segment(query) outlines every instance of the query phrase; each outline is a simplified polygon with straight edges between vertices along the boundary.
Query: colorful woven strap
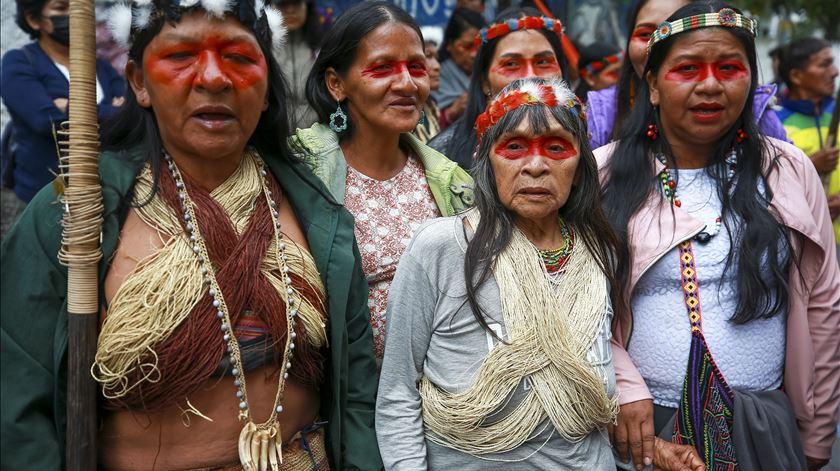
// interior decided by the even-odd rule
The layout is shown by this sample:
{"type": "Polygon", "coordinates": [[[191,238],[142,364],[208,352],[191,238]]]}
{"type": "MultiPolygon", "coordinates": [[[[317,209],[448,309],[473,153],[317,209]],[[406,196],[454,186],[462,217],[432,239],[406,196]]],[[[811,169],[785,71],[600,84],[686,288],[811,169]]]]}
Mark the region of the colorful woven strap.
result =
{"type": "Polygon", "coordinates": [[[564,83],[557,82],[543,84],[535,83],[524,83],[520,89],[507,91],[499,95],[489,103],[484,113],[477,117],[475,127],[479,140],[489,128],[493,126],[506,114],[522,106],[543,105],[549,107],[564,106],[576,113],[581,120],[585,120],[584,105],[579,99],[564,83]]]}
{"type": "Polygon", "coordinates": [[[729,8],[725,8],[716,13],[708,13],[679,19],[671,22],[665,21],[659,24],[650,39],[647,47],[648,53],[653,45],[673,35],[699,28],[724,26],[725,27],[738,27],[747,30],[752,36],[756,35],[758,24],[757,20],[752,19],[737,13],[733,10],[729,8]]]}
{"type": "Polygon", "coordinates": [[[516,19],[512,19],[499,23],[494,24],[480,30],[474,39],[474,43],[476,47],[498,37],[503,36],[515,31],[531,29],[544,29],[553,32],[559,36],[563,34],[563,26],[560,20],[555,19],[544,16],[540,17],[530,16],[516,19]]]}
{"type": "Polygon", "coordinates": [[[703,335],[699,285],[691,240],[689,239],[678,245],[681,279],[685,304],[691,325],[691,341],[687,369],[673,435],[673,443],[693,445],[705,462],[707,469],[718,471],[735,471],[738,467],[732,435],[733,427],[734,395],[714,360],[703,335]]]}

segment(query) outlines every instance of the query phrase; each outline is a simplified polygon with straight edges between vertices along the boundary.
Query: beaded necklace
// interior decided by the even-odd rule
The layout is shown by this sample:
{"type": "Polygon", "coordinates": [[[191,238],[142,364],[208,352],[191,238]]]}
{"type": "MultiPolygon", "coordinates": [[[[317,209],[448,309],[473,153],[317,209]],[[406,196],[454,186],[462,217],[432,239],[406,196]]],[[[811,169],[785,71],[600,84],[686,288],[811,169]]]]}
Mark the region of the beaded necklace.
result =
{"type": "Polygon", "coordinates": [[[549,279],[552,283],[556,283],[559,279],[559,275],[564,271],[564,268],[570,257],[574,248],[574,236],[572,232],[564,221],[560,219],[560,227],[561,235],[564,241],[562,246],[556,249],[543,250],[537,249],[544,265],[549,279]]]}
{"type": "Polygon", "coordinates": [[[224,341],[227,345],[227,354],[232,367],[231,371],[237,391],[236,396],[239,401],[239,421],[247,421],[240,434],[238,450],[241,463],[245,469],[266,469],[279,470],[279,465],[282,461],[282,437],[278,415],[283,412],[282,402],[284,395],[285,381],[288,377],[296,338],[294,328],[298,311],[296,307],[296,291],[288,274],[289,270],[280,228],[278,207],[266,183],[267,173],[264,162],[257,156],[253,155],[260,170],[262,190],[268,204],[273,223],[276,242],[278,267],[282,272],[287,295],[286,300],[287,333],[277,392],[270,417],[263,423],[257,425],[253,419],[248,401],[244,370],[242,365],[240,348],[232,327],[229,312],[215,274],[204,239],[197,224],[195,209],[179,170],[168,153],[164,152],[164,157],[176,185],[186,232],[199,263],[207,290],[221,324],[220,329],[224,341]]]}
{"type": "MultiPolygon", "coordinates": [[[[662,191],[665,198],[675,206],[679,208],[682,204],[680,200],[677,196],[677,185],[670,168],[669,168],[664,154],[660,153],[655,156],[664,167],[658,176],[662,186],[662,191]]],[[[706,243],[713,237],[719,233],[721,225],[721,215],[719,214],[715,219],[714,226],[711,230],[707,230],[709,225],[705,225],[701,231],[693,238],[702,244],[706,243]]],[[[731,183],[734,178],[736,166],[736,156],[734,151],[731,151],[726,158],[725,162],[728,166],[728,172],[727,179],[731,183]]]]}

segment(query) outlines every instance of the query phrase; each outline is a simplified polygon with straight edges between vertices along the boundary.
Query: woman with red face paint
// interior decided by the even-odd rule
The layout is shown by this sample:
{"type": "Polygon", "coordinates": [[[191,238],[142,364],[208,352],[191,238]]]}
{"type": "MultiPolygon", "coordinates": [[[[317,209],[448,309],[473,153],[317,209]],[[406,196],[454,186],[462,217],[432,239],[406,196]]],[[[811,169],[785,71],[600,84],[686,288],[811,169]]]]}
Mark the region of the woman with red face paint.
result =
{"type": "Polygon", "coordinates": [[[326,35],[307,83],[307,98],[319,117],[319,123],[306,130],[298,130],[292,138],[292,146],[324,182],[337,202],[344,205],[355,218],[355,233],[369,287],[370,320],[374,334],[374,348],[377,359],[381,361],[384,350],[384,333],[388,292],[397,264],[413,233],[422,222],[440,216],[451,216],[468,208],[472,202],[472,181],[468,174],[451,161],[419,141],[412,132],[418,124],[430,88],[428,68],[424,54],[422,33],[416,23],[405,11],[387,0],[360,3],[345,12],[326,35]]]}
{"type": "MultiPolygon", "coordinates": [[[[17,0],[16,23],[35,41],[20,48],[8,51],[2,58],[2,78],[2,99],[11,116],[11,122],[4,128],[2,158],[2,188],[3,225],[6,230],[40,189],[53,180],[58,172],[57,138],[55,133],[68,118],[69,74],[69,2],[65,0],[17,0]]],[[[97,112],[101,121],[110,117],[122,102],[125,88],[122,78],[106,61],[99,60],[96,65],[97,112]]]]}
{"type": "MultiPolygon", "coordinates": [[[[106,129],[99,164],[104,204],[101,325],[92,374],[100,385],[99,470],[271,470],[381,469],[372,423],[376,380],[362,263],[354,244],[352,216],[335,202],[306,165],[293,157],[287,144],[289,129],[283,76],[273,56],[285,36],[281,13],[262,3],[201,1],[191,3],[162,1],[113,7],[109,20],[116,39],[130,48],[126,76],[130,87],[125,104],[106,129]]],[[[34,200],[4,242],[2,262],[2,433],[3,469],[61,469],[64,440],[67,337],[65,326],[67,271],[55,263],[61,237],[62,197],[47,187],[34,200]]]]}
{"type": "MultiPolygon", "coordinates": [[[[618,83],[614,86],[596,91],[592,91],[587,94],[587,123],[590,135],[590,144],[594,150],[616,139],[635,102],[636,89],[643,82],[642,74],[647,58],[647,45],[657,25],[679,8],[693,0],[638,0],[627,18],[627,27],[629,34],[625,49],[626,53],[620,67],[618,83]]],[[[786,140],[786,134],[771,106],[775,91],[775,85],[758,87],[752,102],[753,114],[761,131],[767,136],[786,140]]]]}
{"type": "Polygon", "coordinates": [[[613,351],[621,406],[612,437],[620,456],[638,469],[650,463],[654,435],[695,447],[709,468],[772,470],[817,469],[830,458],[840,401],[837,327],[840,323],[840,280],[831,225],[819,177],[806,156],[791,144],[762,135],[749,106],[757,92],[756,23],[720,1],[701,1],[684,6],[656,28],[649,44],[650,51],[635,106],[617,142],[594,152],[603,169],[604,207],[620,239],[618,275],[627,290],[628,311],[620,311],[614,329],[613,351]]]}
{"type": "Polygon", "coordinates": [[[480,29],[487,25],[482,14],[468,8],[457,8],[453,11],[445,30],[443,41],[438,52],[438,58],[441,64],[440,88],[431,94],[441,108],[440,120],[444,128],[450,125],[462,116],[466,108],[468,97],[468,88],[476,54],[477,48],[474,42],[474,37],[480,29]]]}
{"type": "MultiPolygon", "coordinates": [[[[520,469],[615,471],[615,463],[605,431],[617,412],[614,374],[609,343],[613,301],[621,299],[619,285],[613,275],[616,239],[600,207],[597,165],[586,140],[582,105],[563,82],[532,79],[515,81],[494,98],[476,123],[479,142],[474,173],[476,180],[476,208],[464,214],[428,222],[418,230],[401,261],[391,292],[387,341],[376,411],[377,435],[387,470],[497,470],[520,469]]],[[[694,471],[703,467],[692,449],[662,443],[656,461],[667,469],[677,462],[694,471]]]]}
{"type": "Polygon", "coordinates": [[[578,63],[578,72],[581,80],[575,91],[576,95],[582,100],[586,100],[586,96],[589,91],[601,90],[615,85],[618,81],[623,53],[615,45],[597,42],[581,48],[578,63]]]}
{"type": "Polygon", "coordinates": [[[432,140],[429,145],[455,161],[464,169],[470,169],[473,164],[473,157],[477,144],[474,125],[477,118],[485,109],[489,99],[515,80],[529,77],[562,78],[567,67],[558,35],[563,33],[561,22],[540,16],[536,9],[512,7],[499,14],[491,26],[481,30],[473,40],[478,47],[469,87],[469,100],[463,117],[432,140]]]}

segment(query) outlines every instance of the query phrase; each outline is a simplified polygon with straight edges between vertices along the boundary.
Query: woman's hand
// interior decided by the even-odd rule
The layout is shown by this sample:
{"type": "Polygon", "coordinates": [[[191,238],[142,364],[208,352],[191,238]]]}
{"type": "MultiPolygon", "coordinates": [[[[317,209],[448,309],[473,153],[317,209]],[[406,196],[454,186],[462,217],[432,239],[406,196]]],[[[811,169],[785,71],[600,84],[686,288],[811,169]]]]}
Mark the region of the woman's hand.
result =
{"type": "Polygon", "coordinates": [[[68,102],[69,102],[68,98],[57,98],[53,100],[53,101],[57,109],[59,109],[62,113],[66,113],[67,111],[68,102]]]}
{"type": "Polygon", "coordinates": [[[654,471],[705,471],[706,467],[694,447],[687,445],[679,445],[657,438],[656,437],[654,445],[654,452],[653,467],[654,471]]]}
{"type": "Polygon", "coordinates": [[[123,105],[125,101],[124,97],[120,96],[118,97],[114,97],[112,100],[112,106],[114,107],[118,107],[123,105]]]}
{"type": "Polygon", "coordinates": [[[640,470],[654,462],[654,441],[655,435],[653,421],[653,401],[648,399],[625,404],[620,406],[616,426],[609,426],[610,440],[624,462],[628,462],[631,456],[636,468],[640,470]]]}
{"type": "Polygon", "coordinates": [[[837,219],[840,214],[840,192],[832,194],[828,198],[828,205],[829,209],[830,217],[833,220],[837,219]]]}

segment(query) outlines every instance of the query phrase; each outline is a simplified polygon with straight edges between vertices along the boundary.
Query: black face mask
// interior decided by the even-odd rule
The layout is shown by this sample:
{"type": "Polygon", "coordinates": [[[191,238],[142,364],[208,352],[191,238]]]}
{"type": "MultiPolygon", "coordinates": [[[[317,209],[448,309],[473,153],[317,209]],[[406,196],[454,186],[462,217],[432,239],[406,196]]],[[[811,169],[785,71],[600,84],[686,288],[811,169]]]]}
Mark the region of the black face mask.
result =
{"type": "Polygon", "coordinates": [[[59,15],[57,16],[50,16],[49,18],[53,26],[53,31],[48,35],[53,39],[60,44],[65,46],[69,46],[70,40],[69,17],[68,15],[59,15]]]}

